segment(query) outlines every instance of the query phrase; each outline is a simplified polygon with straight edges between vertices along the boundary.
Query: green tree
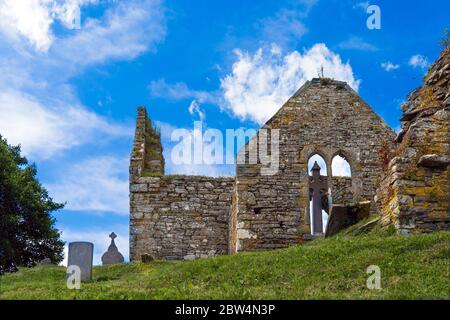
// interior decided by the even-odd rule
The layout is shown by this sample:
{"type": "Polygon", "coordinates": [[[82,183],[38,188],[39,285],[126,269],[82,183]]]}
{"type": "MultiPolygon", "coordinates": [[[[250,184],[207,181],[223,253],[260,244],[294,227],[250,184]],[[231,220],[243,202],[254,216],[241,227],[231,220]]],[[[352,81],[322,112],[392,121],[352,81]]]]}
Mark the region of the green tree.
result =
{"type": "Polygon", "coordinates": [[[55,219],[51,216],[51,212],[63,208],[63,204],[55,203],[38,181],[36,175],[36,168],[34,164],[29,164],[26,158],[20,155],[20,146],[10,146],[0,134],[0,274],[16,271],[18,266],[30,267],[42,260],[48,258],[53,264],[62,261],[64,243],[60,238],[60,232],[54,227],[55,219]]]}

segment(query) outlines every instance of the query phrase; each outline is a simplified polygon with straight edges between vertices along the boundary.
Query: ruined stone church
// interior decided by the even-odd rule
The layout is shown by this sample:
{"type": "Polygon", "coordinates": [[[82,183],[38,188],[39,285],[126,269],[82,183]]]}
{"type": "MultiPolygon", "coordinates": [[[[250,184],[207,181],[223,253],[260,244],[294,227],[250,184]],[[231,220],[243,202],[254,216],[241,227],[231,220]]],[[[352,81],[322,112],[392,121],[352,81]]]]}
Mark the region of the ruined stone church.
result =
{"type": "MultiPolygon", "coordinates": [[[[275,175],[261,175],[261,162],[236,164],[236,176],[231,178],[165,175],[160,135],[153,127],[144,108],[139,108],[130,166],[130,260],[141,260],[142,256],[149,255],[157,259],[191,259],[249,251],[274,249],[302,243],[322,234],[321,211],[334,214],[338,218],[343,209],[364,207],[368,215],[382,214],[382,222],[394,224],[400,232],[412,224],[411,219],[415,221],[410,230],[422,224],[427,231],[425,220],[429,218],[428,230],[449,229],[448,192],[438,195],[442,204],[429,212],[403,209],[404,201],[416,201],[408,195],[402,195],[404,184],[397,186],[403,173],[391,173],[399,159],[391,154],[399,148],[396,144],[399,139],[389,126],[346,83],[326,78],[316,78],[304,84],[261,129],[279,129],[279,169],[275,175]],[[351,177],[341,177],[333,174],[331,163],[335,156],[342,156],[350,165],[351,177]],[[313,155],[321,155],[327,167],[321,168],[316,164],[309,173],[308,162],[313,155]]],[[[431,157],[435,162],[420,173],[448,186],[448,135],[438,159],[431,157]]],[[[433,114],[442,111],[439,117],[448,119],[448,91],[447,98],[440,96],[433,103],[433,114]]],[[[259,138],[256,134],[240,152],[248,159],[251,145],[258,147],[259,138]]],[[[442,55],[446,66],[444,88],[448,89],[448,52],[442,55]]],[[[412,129],[404,123],[403,141],[412,129]]],[[[422,195],[421,201],[426,202],[426,195],[422,195]]],[[[441,133],[445,128],[438,127],[441,133]]]]}

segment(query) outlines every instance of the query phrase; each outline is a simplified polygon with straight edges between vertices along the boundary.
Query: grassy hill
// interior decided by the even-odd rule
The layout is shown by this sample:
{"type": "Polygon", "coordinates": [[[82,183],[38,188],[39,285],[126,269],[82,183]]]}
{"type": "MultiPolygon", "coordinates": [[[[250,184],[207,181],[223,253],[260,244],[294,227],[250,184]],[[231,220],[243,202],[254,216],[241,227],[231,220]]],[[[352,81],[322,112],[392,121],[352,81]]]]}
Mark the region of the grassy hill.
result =
{"type": "Polygon", "coordinates": [[[93,281],[82,284],[81,291],[69,291],[65,285],[65,268],[52,266],[23,269],[16,273],[3,276],[0,281],[0,299],[347,299],[450,299],[450,231],[431,234],[406,237],[399,237],[380,233],[357,236],[339,235],[330,239],[320,239],[303,246],[295,246],[285,249],[265,252],[249,253],[192,261],[182,261],[170,262],[156,261],[149,264],[135,263],[94,268],[93,281]],[[369,290],[366,286],[367,275],[366,270],[369,265],[378,265],[381,269],[381,290],[369,290]]]}

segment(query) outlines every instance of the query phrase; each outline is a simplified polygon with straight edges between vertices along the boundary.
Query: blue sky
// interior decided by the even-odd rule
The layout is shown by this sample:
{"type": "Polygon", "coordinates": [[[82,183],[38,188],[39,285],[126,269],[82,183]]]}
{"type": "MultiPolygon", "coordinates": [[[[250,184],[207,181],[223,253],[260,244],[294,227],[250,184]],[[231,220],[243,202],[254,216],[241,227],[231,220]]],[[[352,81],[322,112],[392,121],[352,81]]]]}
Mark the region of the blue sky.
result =
{"type": "MultiPolygon", "coordinates": [[[[145,104],[153,121],[161,128],[166,156],[171,152],[170,132],[175,128],[193,129],[193,121],[202,121],[204,128],[232,129],[241,127],[257,128],[272,115],[291,94],[307,80],[318,75],[318,70],[323,66],[325,76],[347,81],[393,129],[399,128],[400,104],[409,92],[420,84],[429,64],[438,56],[440,49],[439,41],[449,23],[450,4],[447,0],[415,1],[349,1],[343,0],[227,1],[147,0],[140,1],[102,0],[0,0],[0,133],[12,144],[20,144],[28,159],[37,164],[39,177],[55,199],[67,203],[66,208],[55,214],[65,241],[87,240],[95,242],[96,263],[108,245],[108,234],[114,230],[118,235],[117,243],[123,254],[128,255],[128,164],[133,135],[136,106],[145,104]],[[368,4],[378,5],[381,10],[381,30],[369,30],[366,26],[368,4]],[[72,24],[78,6],[81,12],[80,29],[72,24]]],[[[167,156],[167,173],[218,175],[233,175],[233,166],[217,165],[173,165],[167,156]]]]}

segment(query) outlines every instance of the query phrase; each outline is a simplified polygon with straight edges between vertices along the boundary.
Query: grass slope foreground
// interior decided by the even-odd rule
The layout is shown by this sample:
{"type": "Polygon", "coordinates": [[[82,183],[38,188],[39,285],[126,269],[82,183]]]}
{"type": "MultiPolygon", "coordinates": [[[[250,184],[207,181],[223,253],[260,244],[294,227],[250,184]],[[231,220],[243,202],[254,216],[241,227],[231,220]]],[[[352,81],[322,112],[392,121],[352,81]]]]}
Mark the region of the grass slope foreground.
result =
{"type": "Polygon", "coordinates": [[[156,261],[148,264],[134,263],[119,265],[95,267],[93,281],[82,284],[81,290],[69,291],[65,284],[65,267],[51,266],[20,269],[18,273],[4,275],[0,281],[0,299],[450,299],[450,232],[439,232],[431,234],[402,237],[378,233],[359,236],[339,235],[329,239],[319,239],[305,245],[279,250],[225,256],[193,261],[156,261]],[[381,289],[368,289],[366,284],[369,276],[366,269],[371,265],[379,266],[381,273],[381,289]]]}

